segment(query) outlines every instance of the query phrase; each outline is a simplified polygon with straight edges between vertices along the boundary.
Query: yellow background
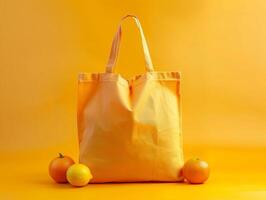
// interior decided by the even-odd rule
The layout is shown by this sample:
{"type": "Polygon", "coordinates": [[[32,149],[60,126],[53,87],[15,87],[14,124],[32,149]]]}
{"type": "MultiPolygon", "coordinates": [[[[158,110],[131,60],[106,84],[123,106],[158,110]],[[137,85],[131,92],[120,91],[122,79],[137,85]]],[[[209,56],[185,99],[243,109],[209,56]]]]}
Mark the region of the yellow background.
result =
{"type": "MultiPolygon", "coordinates": [[[[138,194],[145,198],[152,197],[156,199],[180,197],[203,198],[217,199],[221,197],[243,198],[266,197],[266,171],[266,128],[265,124],[266,118],[266,25],[266,2],[262,0],[163,0],[123,0],[104,1],[66,0],[0,0],[0,143],[1,169],[4,176],[1,181],[3,185],[0,189],[0,199],[20,199],[24,197],[53,198],[100,197],[133,198],[132,193],[138,194]],[[136,14],[140,18],[148,41],[153,62],[157,71],[182,71],[182,101],[185,157],[198,156],[208,161],[212,167],[211,179],[205,185],[199,186],[177,185],[169,184],[95,185],[73,190],[67,185],[54,185],[47,175],[47,164],[60,151],[72,156],[77,160],[78,151],[76,121],[77,73],[82,72],[95,72],[104,71],[108,56],[112,38],[116,30],[120,18],[126,14],[136,14]]],[[[127,77],[144,72],[144,60],[137,31],[132,22],[126,21],[123,26],[123,35],[121,51],[116,71],[127,77]]]]}

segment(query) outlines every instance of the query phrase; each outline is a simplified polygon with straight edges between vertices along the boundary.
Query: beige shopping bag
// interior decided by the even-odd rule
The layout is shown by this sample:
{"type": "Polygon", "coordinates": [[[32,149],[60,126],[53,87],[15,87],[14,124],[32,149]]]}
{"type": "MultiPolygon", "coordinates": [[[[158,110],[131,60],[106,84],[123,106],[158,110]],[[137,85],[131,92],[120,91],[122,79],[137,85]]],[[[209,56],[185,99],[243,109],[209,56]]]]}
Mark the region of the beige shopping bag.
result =
{"type": "Polygon", "coordinates": [[[128,15],[122,19],[130,18],[134,19],[139,30],[144,51],[146,66],[146,73],[136,76],[129,80],[125,79],[120,74],[114,73],[114,68],[119,49],[122,30],[120,25],[116,34],[113,40],[110,56],[105,73],[81,73],[79,77],[78,92],[78,128],[80,152],[80,162],[86,164],[91,170],[93,177],[92,182],[127,182],[150,181],[164,181],[169,182],[182,180],[181,169],[183,165],[183,154],[180,112],[180,76],[178,72],[160,72],[154,71],[148,48],[140,22],[135,16],[128,15]]]}

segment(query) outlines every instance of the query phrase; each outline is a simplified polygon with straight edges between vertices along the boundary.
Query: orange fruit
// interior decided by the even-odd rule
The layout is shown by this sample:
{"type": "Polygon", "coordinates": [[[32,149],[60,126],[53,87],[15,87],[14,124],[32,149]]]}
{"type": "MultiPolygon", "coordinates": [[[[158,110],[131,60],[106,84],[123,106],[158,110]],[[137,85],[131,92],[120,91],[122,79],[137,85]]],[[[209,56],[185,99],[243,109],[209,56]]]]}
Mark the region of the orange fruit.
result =
{"type": "Polygon", "coordinates": [[[59,156],[51,161],[49,167],[49,173],[53,180],[58,183],[67,183],[66,173],[68,168],[72,165],[74,164],[74,163],[73,159],[68,156],[65,156],[60,153],[59,152],[59,156]]]}
{"type": "Polygon", "coordinates": [[[189,160],[184,164],[183,169],[183,174],[185,179],[190,183],[195,184],[199,184],[203,183],[207,180],[209,176],[210,170],[209,166],[207,162],[199,159],[198,158],[194,158],[189,160]]]}

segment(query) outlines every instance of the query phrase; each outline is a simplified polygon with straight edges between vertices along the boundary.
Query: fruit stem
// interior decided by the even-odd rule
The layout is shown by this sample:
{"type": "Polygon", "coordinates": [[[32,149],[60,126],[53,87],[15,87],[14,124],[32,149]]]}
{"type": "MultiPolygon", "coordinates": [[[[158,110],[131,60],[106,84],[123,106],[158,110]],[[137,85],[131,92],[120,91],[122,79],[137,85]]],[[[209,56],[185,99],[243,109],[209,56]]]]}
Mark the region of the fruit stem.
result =
{"type": "Polygon", "coordinates": [[[59,153],[59,158],[64,158],[63,154],[61,153],[59,153]]]}

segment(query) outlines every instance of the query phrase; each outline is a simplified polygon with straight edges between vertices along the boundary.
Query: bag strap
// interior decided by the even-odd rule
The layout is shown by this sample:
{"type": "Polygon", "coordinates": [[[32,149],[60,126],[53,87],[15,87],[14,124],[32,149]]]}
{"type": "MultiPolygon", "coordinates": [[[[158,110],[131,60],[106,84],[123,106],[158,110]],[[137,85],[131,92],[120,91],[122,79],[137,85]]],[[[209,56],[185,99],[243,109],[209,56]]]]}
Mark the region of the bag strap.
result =
{"type": "Polygon", "coordinates": [[[111,51],[110,53],[108,62],[106,66],[106,72],[109,73],[113,73],[116,62],[118,56],[120,44],[121,43],[122,29],[121,25],[124,19],[129,18],[135,19],[134,20],[140,33],[142,45],[144,53],[146,65],[146,70],[149,72],[154,71],[153,65],[151,59],[147,43],[139,20],[136,16],[132,15],[126,15],[126,16],[122,18],[117,31],[113,39],[112,44],[111,51]]]}

